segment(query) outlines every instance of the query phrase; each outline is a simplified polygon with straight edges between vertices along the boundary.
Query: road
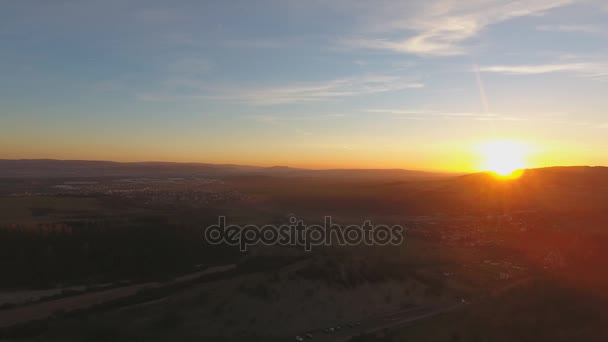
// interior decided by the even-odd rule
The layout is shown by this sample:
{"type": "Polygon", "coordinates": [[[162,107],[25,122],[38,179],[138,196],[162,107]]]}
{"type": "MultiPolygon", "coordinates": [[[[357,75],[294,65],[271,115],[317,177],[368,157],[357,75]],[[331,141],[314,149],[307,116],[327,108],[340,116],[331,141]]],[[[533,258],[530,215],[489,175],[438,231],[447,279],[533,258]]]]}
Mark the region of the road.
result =
{"type": "Polygon", "coordinates": [[[104,290],[72,296],[54,300],[50,300],[5,310],[0,310],[0,328],[5,328],[27,322],[49,318],[59,311],[66,312],[82,309],[86,309],[96,305],[123,298],[135,295],[141,290],[146,289],[157,288],[189,282],[203,276],[226,272],[235,269],[236,265],[232,264],[223,266],[211,267],[202,271],[179,277],[169,282],[160,283],[158,282],[151,282],[104,290]]]}

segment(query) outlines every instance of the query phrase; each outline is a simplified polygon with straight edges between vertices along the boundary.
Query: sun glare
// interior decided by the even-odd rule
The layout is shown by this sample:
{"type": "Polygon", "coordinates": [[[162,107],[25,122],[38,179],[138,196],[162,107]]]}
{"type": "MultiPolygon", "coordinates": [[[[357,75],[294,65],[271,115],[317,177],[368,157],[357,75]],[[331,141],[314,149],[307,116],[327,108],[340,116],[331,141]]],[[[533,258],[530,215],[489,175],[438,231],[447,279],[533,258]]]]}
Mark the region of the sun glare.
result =
{"type": "Polygon", "coordinates": [[[482,160],[480,169],[484,171],[490,171],[501,177],[511,177],[521,174],[516,171],[527,167],[526,157],[530,150],[529,146],[521,142],[506,140],[501,140],[499,141],[492,141],[484,143],[479,146],[479,150],[482,160]]]}

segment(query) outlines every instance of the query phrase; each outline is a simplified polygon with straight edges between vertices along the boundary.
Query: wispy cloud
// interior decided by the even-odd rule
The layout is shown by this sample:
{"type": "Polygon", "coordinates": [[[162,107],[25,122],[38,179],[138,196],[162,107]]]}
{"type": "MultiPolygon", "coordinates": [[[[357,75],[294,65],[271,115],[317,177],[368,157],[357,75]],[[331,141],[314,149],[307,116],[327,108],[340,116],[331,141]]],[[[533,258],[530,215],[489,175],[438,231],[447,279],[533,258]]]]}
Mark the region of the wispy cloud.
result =
{"type": "Polygon", "coordinates": [[[424,83],[412,82],[395,76],[373,75],[368,76],[339,79],[326,82],[313,84],[303,84],[287,85],[275,87],[242,89],[227,91],[222,94],[215,96],[215,99],[240,101],[260,105],[266,105],[310,102],[381,93],[423,87],[424,83]]]}
{"type": "Polygon", "coordinates": [[[589,69],[590,65],[583,63],[569,63],[565,64],[547,64],[525,65],[503,65],[481,66],[477,69],[482,72],[486,72],[517,75],[540,74],[547,73],[571,71],[583,71],[589,69]]]}
{"type": "Polygon", "coordinates": [[[602,81],[608,80],[608,64],[596,63],[557,63],[553,64],[538,64],[516,65],[501,65],[481,66],[477,69],[481,72],[498,73],[508,75],[530,75],[563,72],[571,72],[578,76],[591,78],[602,81]]]}
{"type": "Polygon", "coordinates": [[[383,18],[385,28],[392,33],[391,38],[381,37],[348,38],[339,41],[340,45],[352,48],[376,49],[421,55],[444,56],[456,55],[465,53],[468,49],[462,44],[467,40],[476,36],[487,26],[520,17],[544,14],[545,11],[570,4],[572,0],[551,0],[507,1],[497,0],[468,2],[467,1],[448,1],[430,2],[425,6],[406,12],[399,8],[394,8],[390,19],[383,18]],[[408,35],[404,38],[393,38],[395,33],[408,35]]]}
{"type": "Polygon", "coordinates": [[[535,28],[540,31],[557,32],[583,33],[600,33],[604,31],[600,27],[592,25],[542,25],[535,28]]]}
{"type": "Polygon", "coordinates": [[[395,118],[409,120],[467,120],[482,121],[505,122],[521,122],[532,121],[541,122],[549,124],[582,125],[580,121],[571,117],[566,112],[519,112],[515,114],[504,112],[453,112],[436,109],[368,109],[364,112],[381,115],[389,115],[395,118]]]}
{"type": "Polygon", "coordinates": [[[524,118],[517,117],[493,113],[467,112],[455,112],[427,109],[369,109],[365,112],[376,114],[381,114],[392,115],[397,117],[415,120],[434,119],[462,119],[485,120],[496,120],[507,121],[524,120],[524,118]]]}
{"type": "Polygon", "coordinates": [[[424,87],[424,83],[408,80],[397,76],[377,75],[368,75],[357,77],[345,78],[316,83],[288,84],[266,87],[255,86],[225,87],[210,87],[209,84],[190,79],[183,79],[171,80],[166,83],[171,86],[186,86],[192,89],[188,95],[180,95],[174,96],[167,92],[160,94],[141,94],[139,98],[146,101],[162,100],[193,99],[201,99],[240,102],[255,105],[270,105],[300,103],[335,100],[343,98],[397,91],[424,87]]]}

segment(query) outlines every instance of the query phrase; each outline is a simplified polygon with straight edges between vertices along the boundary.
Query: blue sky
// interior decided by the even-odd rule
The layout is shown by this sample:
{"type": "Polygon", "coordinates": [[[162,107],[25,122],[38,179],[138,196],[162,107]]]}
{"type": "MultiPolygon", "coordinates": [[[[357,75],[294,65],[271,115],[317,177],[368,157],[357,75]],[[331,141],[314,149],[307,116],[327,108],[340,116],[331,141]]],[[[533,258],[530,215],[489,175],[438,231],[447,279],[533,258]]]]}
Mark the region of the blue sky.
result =
{"type": "Polygon", "coordinates": [[[599,1],[312,1],[35,1],[0,1],[0,158],[35,158],[185,161],[316,167],[394,167],[419,169],[474,170],[477,163],[473,147],[486,140],[507,139],[527,142],[536,151],[529,165],[579,164],[608,165],[608,4],[599,1]]]}

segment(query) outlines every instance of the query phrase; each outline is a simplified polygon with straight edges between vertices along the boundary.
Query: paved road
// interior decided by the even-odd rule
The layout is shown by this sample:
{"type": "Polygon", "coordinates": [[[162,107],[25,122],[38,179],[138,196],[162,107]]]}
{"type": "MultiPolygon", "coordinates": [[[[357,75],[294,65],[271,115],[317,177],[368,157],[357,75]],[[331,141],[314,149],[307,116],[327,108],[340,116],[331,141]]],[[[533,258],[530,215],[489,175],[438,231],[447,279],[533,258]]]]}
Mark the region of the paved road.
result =
{"type": "Polygon", "coordinates": [[[145,289],[156,288],[188,282],[203,276],[213,274],[226,272],[234,269],[236,265],[232,264],[223,266],[211,267],[202,271],[179,277],[172,281],[163,283],[151,282],[139,284],[82,294],[54,300],[46,301],[6,310],[0,310],[0,328],[6,328],[14,325],[47,318],[59,311],[69,312],[80,309],[86,309],[95,305],[135,295],[141,290],[145,289]]]}

